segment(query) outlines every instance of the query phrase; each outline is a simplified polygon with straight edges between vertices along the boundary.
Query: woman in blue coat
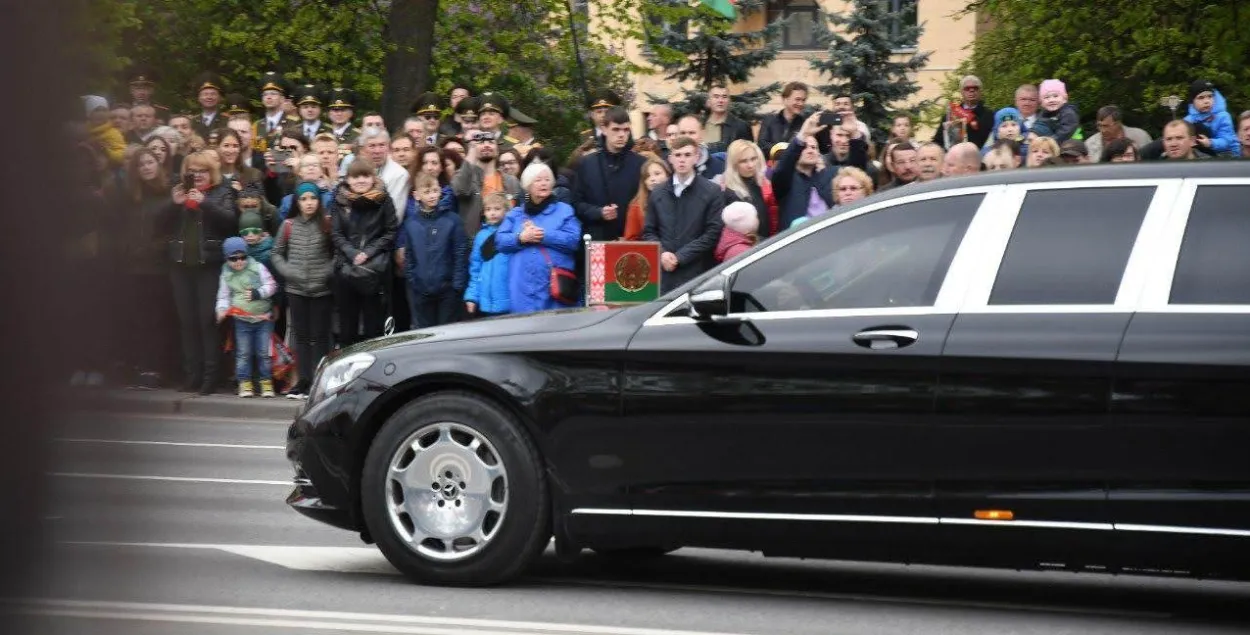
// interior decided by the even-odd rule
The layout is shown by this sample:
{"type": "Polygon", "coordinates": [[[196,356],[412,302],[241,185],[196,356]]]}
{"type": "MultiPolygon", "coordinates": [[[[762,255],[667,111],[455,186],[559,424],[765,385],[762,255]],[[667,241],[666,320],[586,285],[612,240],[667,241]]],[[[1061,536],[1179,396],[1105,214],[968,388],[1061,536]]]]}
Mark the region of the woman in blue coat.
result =
{"type": "Polygon", "coordinates": [[[573,270],[581,233],[581,226],[571,206],[556,200],[552,194],[555,182],[554,174],[548,165],[534,162],[526,168],[521,177],[521,185],[528,195],[526,201],[508,213],[495,236],[496,246],[501,253],[509,254],[509,292],[512,314],[527,313],[568,307],[552,297],[550,291],[550,271],[553,266],[573,270]]]}

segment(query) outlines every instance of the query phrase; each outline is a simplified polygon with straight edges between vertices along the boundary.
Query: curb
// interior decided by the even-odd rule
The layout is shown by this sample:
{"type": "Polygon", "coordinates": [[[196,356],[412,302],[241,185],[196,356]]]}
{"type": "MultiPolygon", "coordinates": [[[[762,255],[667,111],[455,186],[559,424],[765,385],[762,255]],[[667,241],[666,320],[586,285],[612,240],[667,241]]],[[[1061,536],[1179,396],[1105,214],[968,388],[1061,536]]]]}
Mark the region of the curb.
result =
{"type": "Polygon", "coordinates": [[[265,399],[258,397],[243,399],[223,394],[206,396],[168,391],[100,391],[87,393],[78,392],[63,396],[68,409],[75,412],[105,412],[123,414],[170,414],[222,418],[280,420],[293,421],[304,406],[304,402],[289,400],[283,397],[265,399]]]}

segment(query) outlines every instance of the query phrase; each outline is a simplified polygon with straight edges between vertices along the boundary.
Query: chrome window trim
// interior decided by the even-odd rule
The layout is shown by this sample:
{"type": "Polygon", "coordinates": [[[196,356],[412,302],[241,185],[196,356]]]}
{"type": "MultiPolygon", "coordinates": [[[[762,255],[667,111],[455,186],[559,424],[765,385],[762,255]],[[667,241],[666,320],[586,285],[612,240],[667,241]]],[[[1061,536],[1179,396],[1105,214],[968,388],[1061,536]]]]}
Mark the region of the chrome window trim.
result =
{"type": "Polygon", "coordinates": [[[1080,181],[1057,183],[1025,183],[1009,185],[1009,195],[1003,200],[1012,202],[1002,210],[1000,225],[983,249],[983,260],[979,263],[960,310],[964,314],[1101,314],[1130,313],[1135,312],[1142,289],[1146,285],[1153,263],[1155,244],[1167,236],[1168,224],[1183,180],[1177,179],[1139,179],[1080,181]],[[1136,236],[1114,303],[1091,305],[1054,304],[1017,305],[988,305],[1001,264],[1027,194],[1034,190],[1134,188],[1154,187],[1155,191],[1136,236]]]}
{"type": "Polygon", "coordinates": [[[767,520],[790,521],[944,525],[1011,528],[1068,529],[1102,531],[1120,531],[1239,537],[1250,537],[1250,529],[1157,525],[1028,520],[990,520],[942,517],[795,513],[712,511],[603,508],[583,508],[572,509],[568,514],[582,516],[612,516],[740,520],[767,520]]]}
{"type": "MultiPolygon", "coordinates": [[[[934,305],[925,307],[900,307],[856,309],[832,309],[778,312],[751,312],[732,314],[738,316],[749,316],[750,320],[773,319],[793,319],[803,317],[837,317],[829,312],[853,311],[861,314],[865,311],[872,315],[906,308],[906,313],[883,313],[899,315],[921,315],[957,311],[962,292],[953,289],[961,289],[967,266],[962,264],[956,271],[956,264],[965,250],[976,249],[979,244],[968,240],[980,217],[991,214],[992,202],[1009,186],[993,185],[959,188],[900,197],[868,204],[849,212],[833,215],[821,220],[807,223],[794,234],[765,248],[750,254],[720,272],[720,276],[729,277],[745,267],[764,257],[830,225],[883,209],[910,203],[974,194],[985,195],[973,218],[948,271],[934,305]],[[953,282],[957,285],[948,292],[947,287],[953,282]],[[783,317],[764,317],[770,315],[780,315],[783,317]],[[951,275],[955,271],[958,278],[951,275]]],[[[665,305],[644,322],[643,327],[679,324],[696,324],[696,320],[686,317],[665,317],[680,306],[685,298],[679,296],[665,305]]]]}
{"type": "Polygon", "coordinates": [[[1202,305],[1170,304],[1170,296],[1180,252],[1197,189],[1201,186],[1217,185],[1250,186],[1250,177],[1228,177],[1224,178],[1196,178],[1184,179],[1174,203],[1172,214],[1168,217],[1165,232],[1157,245],[1139,301],[1139,311],[1144,313],[1239,314],[1250,314],[1250,305],[1202,305]]]}

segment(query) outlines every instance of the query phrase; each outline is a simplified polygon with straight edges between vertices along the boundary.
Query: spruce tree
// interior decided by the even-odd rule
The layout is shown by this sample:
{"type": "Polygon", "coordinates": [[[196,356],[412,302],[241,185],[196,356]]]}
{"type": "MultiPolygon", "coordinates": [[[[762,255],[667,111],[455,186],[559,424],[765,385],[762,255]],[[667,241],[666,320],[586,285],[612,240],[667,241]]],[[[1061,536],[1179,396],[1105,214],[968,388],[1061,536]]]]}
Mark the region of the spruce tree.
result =
{"type": "MultiPolygon", "coordinates": [[[[666,79],[690,85],[678,96],[669,99],[646,94],[652,104],[671,104],[675,116],[703,112],[708,88],[719,83],[731,86],[748,81],[754,70],[772,63],[780,50],[780,33],[785,23],[776,21],[756,31],[734,32],[736,21],[725,17],[704,3],[691,3],[686,0],[650,0],[646,5],[647,54],[651,62],[661,69],[666,79]]],[[[778,82],[749,91],[731,97],[731,114],[747,121],[755,120],[758,110],[781,87],[778,82]]],[[[764,11],[767,0],[736,0],[735,5],[740,20],[764,11]]]]}
{"type": "MultiPolygon", "coordinates": [[[[910,17],[903,11],[891,11],[891,2],[883,0],[852,0],[848,13],[823,12],[816,25],[816,41],[829,51],[825,56],[809,58],[810,67],[832,81],[816,88],[826,96],[850,95],[857,105],[856,116],[867,125],[876,143],[886,142],[893,115],[899,112],[894,107],[901,104],[920,89],[913,75],[927,64],[930,52],[915,52],[903,61],[896,61],[896,50],[914,49],[924,28],[920,24],[912,25],[910,17]]],[[[920,103],[909,110],[916,112],[925,106],[920,103]]],[[[911,13],[915,11],[915,3],[908,3],[911,13]]]]}

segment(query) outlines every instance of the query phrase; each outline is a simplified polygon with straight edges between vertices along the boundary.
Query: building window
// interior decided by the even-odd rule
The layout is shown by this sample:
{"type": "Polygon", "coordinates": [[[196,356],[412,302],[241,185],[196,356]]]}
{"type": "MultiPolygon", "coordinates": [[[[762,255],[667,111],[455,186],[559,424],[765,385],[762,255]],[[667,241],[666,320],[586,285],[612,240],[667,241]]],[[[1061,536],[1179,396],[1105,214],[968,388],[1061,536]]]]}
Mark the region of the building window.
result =
{"type": "Polygon", "coordinates": [[[815,29],[816,22],[820,17],[817,0],[769,0],[767,18],[770,23],[782,19],[788,19],[786,26],[782,29],[781,38],[782,49],[799,50],[809,50],[818,48],[815,29]]]}
{"type": "MultiPolygon", "coordinates": [[[[918,0],[885,0],[892,15],[891,24],[891,35],[899,38],[903,29],[916,26],[918,22],[918,0]]],[[[904,44],[915,47],[918,43],[912,37],[904,44]]]]}

